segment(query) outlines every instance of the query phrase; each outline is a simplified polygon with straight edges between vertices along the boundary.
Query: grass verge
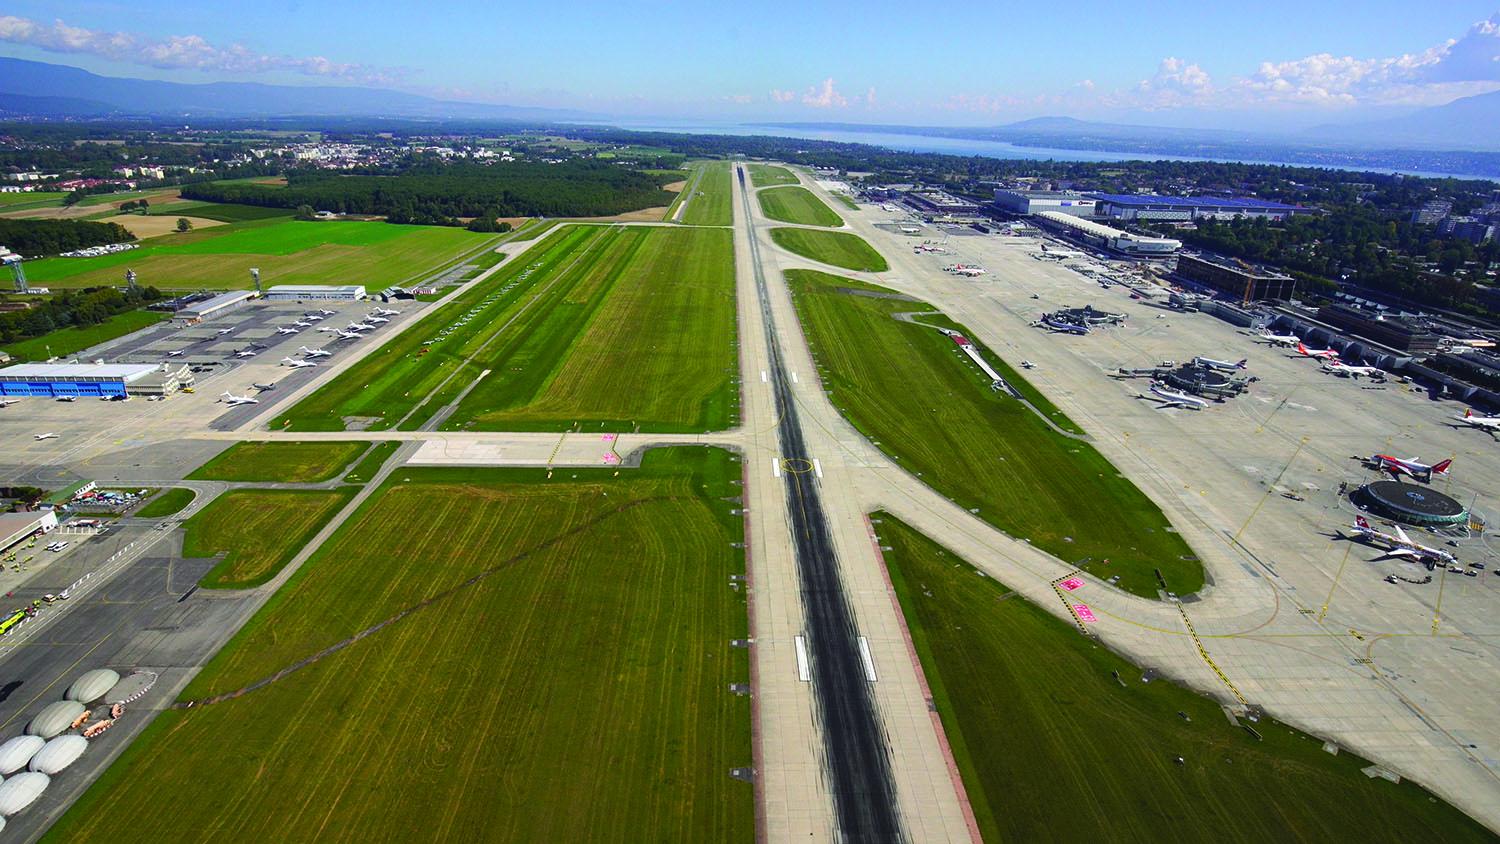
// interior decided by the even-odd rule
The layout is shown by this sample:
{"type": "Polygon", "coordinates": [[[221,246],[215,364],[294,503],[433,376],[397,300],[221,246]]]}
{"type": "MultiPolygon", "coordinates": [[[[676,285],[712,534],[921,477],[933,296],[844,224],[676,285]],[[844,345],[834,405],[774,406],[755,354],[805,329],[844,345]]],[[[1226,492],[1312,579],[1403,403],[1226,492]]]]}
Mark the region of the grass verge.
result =
{"type": "Polygon", "coordinates": [[[305,483],[331,480],[364,450],[365,446],[362,442],[277,442],[240,442],[215,457],[186,477],[191,480],[305,483]]]}
{"type": "Polygon", "coordinates": [[[1330,756],[1319,741],[1268,719],[1255,726],[1262,739],[1228,723],[1217,702],[1162,679],[1141,683],[1141,669],[1078,634],[1075,629],[1010,592],[928,538],[886,514],[875,514],[887,567],[983,837],[988,841],[1159,840],[1169,828],[1171,839],[1190,841],[1494,841],[1482,826],[1412,782],[1396,784],[1360,772],[1369,763],[1346,751],[1330,756]]]}
{"type": "Polygon", "coordinates": [[[271,580],[316,533],[354,495],[354,488],[342,487],[330,490],[291,490],[241,489],[225,492],[183,523],[185,531],[183,554],[189,557],[210,557],[222,553],[226,556],[200,581],[203,588],[222,589],[252,588],[271,580]]]}
{"type": "Polygon", "coordinates": [[[365,483],[372,479],[382,466],[395,452],[399,447],[401,443],[397,441],[385,441],[373,445],[364,455],[353,469],[342,478],[345,483],[365,483]]]}
{"type": "Polygon", "coordinates": [[[133,515],[142,518],[160,518],[176,514],[195,500],[196,494],[192,489],[184,488],[169,488],[142,506],[133,515]]]}
{"type": "Polygon", "coordinates": [[[748,652],[729,643],[748,634],[744,595],[725,584],[743,570],[742,519],[733,511],[742,466],[719,449],[653,450],[639,470],[563,472],[549,480],[543,470],[408,469],[381,488],[196,677],[185,694],[193,698],[240,689],[410,609],[402,618],[259,689],[223,702],[163,712],[47,834],[54,842],[139,831],[139,838],[178,840],[364,841],[415,828],[432,840],[539,841],[752,841],[754,790],[727,773],[751,759],[750,700],[727,690],[748,677],[748,652]]]}
{"type": "Polygon", "coordinates": [[[890,269],[885,259],[863,239],[855,235],[843,232],[833,232],[794,228],[776,228],[771,230],[772,239],[779,246],[797,255],[832,266],[862,272],[884,272],[890,269]]]}
{"type": "Polygon", "coordinates": [[[933,310],[927,303],[892,296],[895,291],[809,270],[786,273],[797,310],[830,397],[855,426],[926,483],[1005,532],[1104,578],[1118,577],[1119,588],[1155,598],[1158,585],[1154,571],[1160,569],[1169,589],[1184,595],[1202,587],[1203,568],[1157,506],[1090,445],[1055,433],[1023,404],[997,390],[951,340],[934,329],[896,320],[892,314],[933,310]]]}
{"type": "Polygon", "coordinates": [[[685,200],[688,204],[682,215],[682,223],[692,225],[727,226],[732,225],[730,166],[728,161],[711,161],[701,165],[702,171],[694,187],[694,194],[685,200]]]}
{"type": "Polygon", "coordinates": [[[780,187],[757,192],[757,197],[763,213],[770,219],[782,222],[829,227],[838,227],[844,223],[841,217],[807,189],[798,186],[794,187],[780,187]]]}
{"type": "Polygon", "coordinates": [[[752,186],[757,188],[784,185],[794,185],[800,182],[794,173],[784,167],[775,165],[759,164],[751,163],[749,167],[752,186]]]}

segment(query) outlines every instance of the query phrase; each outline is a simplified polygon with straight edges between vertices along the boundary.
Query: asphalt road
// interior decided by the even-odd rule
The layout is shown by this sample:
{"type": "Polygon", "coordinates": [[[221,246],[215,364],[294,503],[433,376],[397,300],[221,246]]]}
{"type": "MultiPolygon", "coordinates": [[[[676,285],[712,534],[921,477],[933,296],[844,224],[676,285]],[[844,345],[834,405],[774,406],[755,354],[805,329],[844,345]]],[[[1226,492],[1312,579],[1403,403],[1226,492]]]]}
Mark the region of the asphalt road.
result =
{"type": "MultiPolygon", "coordinates": [[[[752,236],[750,244],[769,355],[769,375],[777,409],[785,494],[803,599],[811,668],[840,832],[848,841],[890,841],[904,839],[896,807],[895,789],[886,742],[857,647],[858,633],[839,573],[838,562],[820,494],[777,343],[775,326],[756,240],[752,236]]],[[[748,221],[751,216],[748,191],[741,191],[748,221]]],[[[736,167],[742,189],[746,185],[744,168],[736,167]]]]}

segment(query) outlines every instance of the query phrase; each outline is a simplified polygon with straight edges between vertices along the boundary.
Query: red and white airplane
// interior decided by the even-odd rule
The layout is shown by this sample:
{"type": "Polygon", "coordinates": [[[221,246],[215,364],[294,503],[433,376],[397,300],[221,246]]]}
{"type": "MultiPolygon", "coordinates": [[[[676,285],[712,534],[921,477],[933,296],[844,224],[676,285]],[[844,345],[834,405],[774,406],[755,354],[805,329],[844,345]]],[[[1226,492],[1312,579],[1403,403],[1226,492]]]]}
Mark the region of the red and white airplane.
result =
{"type": "Polygon", "coordinates": [[[1431,465],[1421,463],[1419,458],[1400,459],[1389,455],[1376,453],[1368,461],[1377,468],[1388,472],[1394,476],[1405,474],[1417,480],[1430,483],[1433,475],[1447,475],[1451,467],[1452,459],[1446,459],[1431,465]]]}
{"type": "Polygon", "coordinates": [[[1327,360],[1338,359],[1339,353],[1331,349],[1324,349],[1320,350],[1307,348],[1304,343],[1298,342],[1296,346],[1297,351],[1303,356],[1327,360]]]}
{"type": "Polygon", "coordinates": [[[1440,563],[1450,565],[1458,563],[1456,557],[1446,550],[1420,544],[1412,540],[1399,525],[1394,525],[1395,534],[1384,533],[1372,527],[1363,516],[1358,516],[1352,530],[1355,538],[1363,541],[1383,543],[1389,547],[1385,556],[1409,558],[1432,565],[1440,563]]]}
{"type": "Polygon", "coordinates": [[[1500,416],[1485,417],[1475,415],[1471,409],[1466,409],[1463,416],[1455,417],[1459,422],[1494,433],[1500,430],[1500,416]]]}

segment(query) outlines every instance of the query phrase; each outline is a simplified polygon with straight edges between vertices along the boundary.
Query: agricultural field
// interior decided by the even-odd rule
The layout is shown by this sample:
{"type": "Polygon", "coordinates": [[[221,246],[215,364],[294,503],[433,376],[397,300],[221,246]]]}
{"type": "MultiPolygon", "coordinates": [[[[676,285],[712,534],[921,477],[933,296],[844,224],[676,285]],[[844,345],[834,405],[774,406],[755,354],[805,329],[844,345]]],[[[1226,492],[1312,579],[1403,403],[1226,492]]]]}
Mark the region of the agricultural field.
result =
{"type": "Polygon", "coordinates": [[[96,325],[70,327],[56,330],[40,336],[5,345],[2,349],[18,362],[47,360],[48,356],[65,357],[159,323],[170,318],[170,313],[141,310],[134,310],[117,314],[96,325]]]}
{"type": "Polygon", "coordinates": [[[117,283],[126,266],[137,271],[141,284],[163,289],[242,288],[250,286],[249,268],[260,267],[264,284],[316,284],[358,282],[373,290],[409,280],[497,241],[495,235],[472,233],[460,228],[403,226],[374,222],[305,222],[274,218],[248,221],[143,241],[138,249],[91,258],[48,258],[27,263],[27,275],[33,284],[54,287],[82,287],[117,283]]]}
{"type": "MultiPolygon", "coordinates": [[[[1090,445],[1055,432],[1023,404],[1003,392],[991,390],[988,379],[938,330],[892,318],[896,313],[933,311],[932,306],[879,287],[813,271],[790,271],[786,274],[801,321],[831,399],[857,428],[931,486],[1009,534],[1106,579],[1117,576],[1120,589],[1155,598],[1158,568],[1169,590],[1183,595],[1200,589],[1204,581],[1203,567],[1157,506],[1090,445]]],[[[1012,371],[1001,371],[1020,388],[1026,383],[1012,371]]],[[[1065,418],[1055,421],[1064,428],[1072,425],[1065,418]]]]}
{"type": "Polygon", "coordinates": [[[700,174],[692,185],[693,195],[684,199],[688,203],[680,222],[691,225],[727,226],[732,224],[730,166],[728,161],[710,161],[699,166],[700,174]]]}
{"type": "Polygon", "coordinates": [[[1255,726],[1261,740],[1227,721],[1217,702],[1161,679],[1141,683],[1141,669],[1085,638],[1069,625],[1014,595],[935,542],[885,514],[874,514],[887,567],[985,841],[1175,840],[1193,842],[1494,841],[1481,825],[1409,781],[1397,785],[1361,772],[1369,763],[1346,751],[1330,756],[1319,741],[1266,718],[1255,726]]]}
{"type": "Polygon", "coordinates": [[[395,441],[387,441],[374,444],[360,459],[359,463],[342,479],[344,483],[365,483],[372,479],[382,466],[396,451],[402,443],[395,441]]]}
{"type": "Polygon", "coordinates": [[[59,204],[66,194],[62,192],[34,191],[14,193],[8,192],[0,193],[0,211],[6,211],[17,210],[21,207],[59,204]]]}
{"type": "Polygon", "coordinates": [[[639,470],[577,470],[549,480],[543,470],[408,468],[370,499],[198,675],[183,694],[197,705],[164,711],[48,833],[48,840],[248,840],[355,842],[386,839],[418,819],[422,840],[509,841],[753,841],[754,789],[727,772],[752,760],[750,698],[728,693],[729,684],[748,681],[749,653],[729,643],[748,634],[746,598],[724,584],[744,571],[742,519],[733,511],[742,465],[720,449],[653,450],[639,470]],[[218,698],[290,668],[272,682],[237,696],[218,698]]]}
{"type": "Polygon", "coordinates": [[[782,187],[759,191],[757,195],[763,213],[770,219],[787,223],[831,227],[838,227],[844,225],[841,217],[807,189],[798,186],[794,187],[782,187]]]}
{"type": "Polygon", "coordinates": [[[722,229],[568,226],[554,233],[528,255],[378,349],[293,408],[278,424],[297,430],[339,430],[356,419],[365,429],[416,429],[474,387],[442,422],[443,429],[510,430],[564,430],[576,426],[610,430],[697,431],[728,427],[734,419],[735,313],[731,233],[722,229]]]}
{"type": "Polygon", "coordinates": [[[757,188],[784,185],[793,185],[800,184],[797,176],[787,168],[775,165],[757,164],[749,164],[749,173],[752,186],[757,188]]]}
{"type": "Polygon", "coordinates": [[[290,218],[294,212],[288,209],[188,200],[182,200],[148,208],[148,214],[152,216],[182,216],[202,218],[229,223],[278,218],[290,218]]]}
{"type": "Polygon", "coordinates": [[[190,474],[187,479],[250,482],[310,483],[330,480],[339,474],[366,449],[364,442],[297,442],[273,441],[269,442],[240,442],[218,455],[190,474]]]}
{"type": "Polygon", "coordinates": [[[885,259],[863,239],[855,235],[843,232],[832,232],[795,228],[776,228],[771,230],[772,239],[778,246],[803,257],[829,265],[862,272],[884,272],[890,269],[885,259]]]}
{"type": "Polygon", "coordinates": [[[132,515],[142,518],[161,518],[176,514],[189,505],[195,499],[196,494],[192,489],[184,488],[169,488],[141,507],[132,515]]]}
{"type": "Polygon", "coordinates": [[[206,588],[238,589],[258,586],[272,579],[291,559],[353,496],[354,488],[345,487],[331,490],[277,489],[236,489],[223,493],[183,523],[184,530],[183,555],[189,557],[210,557],[223,553],[224,559],[206,575],[200,584],[206,588]]]}

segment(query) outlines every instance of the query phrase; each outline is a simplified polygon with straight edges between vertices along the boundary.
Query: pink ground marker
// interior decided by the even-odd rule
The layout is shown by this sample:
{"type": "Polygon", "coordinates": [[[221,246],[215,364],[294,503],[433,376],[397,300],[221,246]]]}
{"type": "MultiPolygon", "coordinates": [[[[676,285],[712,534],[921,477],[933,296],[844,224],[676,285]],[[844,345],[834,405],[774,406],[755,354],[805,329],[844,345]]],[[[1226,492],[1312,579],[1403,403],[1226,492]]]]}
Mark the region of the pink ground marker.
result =
{"type": "Polygon", "coordinates": [[[1085,583],[1079,578],[1068,578],[1060,584],[1063,588],[1069,591],[1073,591],[1082,587],[1085,583]]]}
{"type": "Polygon", "coordinates": [[[1088,605],[1084,604],[1075,604],[1074,609],[1080,620],[1086,623],[1095,623],[1097,619],[1094,613],[1088,605]]]}

